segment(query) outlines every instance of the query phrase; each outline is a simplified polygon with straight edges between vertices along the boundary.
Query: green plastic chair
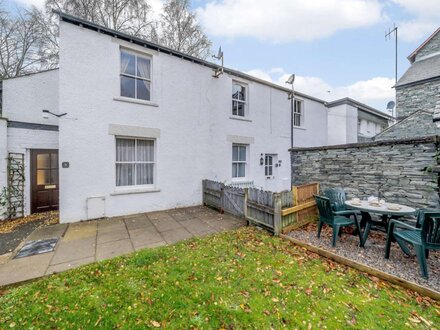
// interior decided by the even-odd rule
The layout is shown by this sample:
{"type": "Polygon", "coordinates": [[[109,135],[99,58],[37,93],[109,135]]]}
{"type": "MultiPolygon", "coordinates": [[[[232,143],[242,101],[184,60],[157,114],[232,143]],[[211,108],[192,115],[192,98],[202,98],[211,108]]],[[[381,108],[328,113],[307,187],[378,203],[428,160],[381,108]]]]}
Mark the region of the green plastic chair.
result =
{"type": "Polygon", "coordinates": [[[338,234],[341,227],[356,225],[357,230],[360,241],[360,246],[363,247],[363,242],[359,226],[357,219],[356,214],[354,214],[354,219],[349,218],[344,216],[334,214],[331,204],[330,199],[320,196],[315,195],[314,197],[316,201],[319,212],[318,234],[317,235],[319,239],[323,224],[327,224],[333,228],[332,246],[335,247],[338,234]]]}
{"type": "Polygon", "coordinates": [[[428,278],[428,272],[426,259],[429,255],[429,250],[440,250],[440,210],[434,211],[424,211],[420,210],[418,216],[418,220],[417,222],[420,228],[415,227],[397,220],[391,220],[389,224],[386,245],[385,258],[389,259],[391,244],[393,238],[397,241],[403,252],[409,256],[412,256],[407,244],[413,245],[419,264],[421,273],[423,277],[428,278]]]}
{"type": "Polygon", "coordinates": [[[345,204],[346,200],[346,195],[345,191],[341,188],[328,188],[330,189],[325,189],[323,192],[323,196],[329,199],[330,200],[332,209],[335,215],[339,215],[349,217],[353,215],[356,216],[361,215],[361,211],[347,209],[345,204]]]}

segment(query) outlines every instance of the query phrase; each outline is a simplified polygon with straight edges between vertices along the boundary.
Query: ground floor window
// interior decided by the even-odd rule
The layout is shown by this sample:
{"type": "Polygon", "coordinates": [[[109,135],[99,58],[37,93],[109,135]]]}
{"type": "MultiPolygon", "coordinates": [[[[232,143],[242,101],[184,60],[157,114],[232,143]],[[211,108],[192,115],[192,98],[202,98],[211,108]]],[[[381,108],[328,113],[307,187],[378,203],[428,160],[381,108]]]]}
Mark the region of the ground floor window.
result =
{"type": "Polygon", "coordinates": [[[246,177],[247,157],[247,146],[245,145],[233,144],[232,149],[232,177],[235,178],[242,178],[246,177]]]}
{"type": "Polygon", "coordinates": [[[116,186],[154,185],[155,161],[155,141],[151,139],[140,139],[120,138],[116,138],[116,186]]]}

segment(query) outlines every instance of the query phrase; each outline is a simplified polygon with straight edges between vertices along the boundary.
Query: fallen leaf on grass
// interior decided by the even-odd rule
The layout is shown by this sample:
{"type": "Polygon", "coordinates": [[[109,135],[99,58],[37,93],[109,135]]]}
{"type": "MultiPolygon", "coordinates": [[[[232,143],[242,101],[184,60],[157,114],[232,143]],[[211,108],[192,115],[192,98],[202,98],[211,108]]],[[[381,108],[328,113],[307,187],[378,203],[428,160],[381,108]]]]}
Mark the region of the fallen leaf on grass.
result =
{"type": "Polygon", "coordinates": [[[161,326],[159,322],[153,320],[152,322],[151,320],[151,325],[154,327],[159,328],[161,326]]]}

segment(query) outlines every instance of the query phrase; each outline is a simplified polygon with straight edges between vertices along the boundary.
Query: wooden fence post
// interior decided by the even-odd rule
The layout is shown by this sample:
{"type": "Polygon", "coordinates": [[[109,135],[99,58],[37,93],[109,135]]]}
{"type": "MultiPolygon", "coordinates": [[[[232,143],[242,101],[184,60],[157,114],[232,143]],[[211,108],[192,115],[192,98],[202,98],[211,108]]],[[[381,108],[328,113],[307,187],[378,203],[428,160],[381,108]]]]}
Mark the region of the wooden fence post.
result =
{"type": "Polygon", "coordinates": [[[275,193],[274,196],[274,232],[275,236],[279,236],[281,232],[282,228],[282,214],[281,216],[282,206],[281,196],[279,193],[275,193]]]}
{"type": "MultiPolygon", "coordinates": [[[[244,188],[244,192],[243,207],[243,211],[244,217],[247,221],[248,215],[247,205],[248,199],[248,188],[244,188]]],[[[249,220],[248,223],[249,225],[249,220]]]]}
{"type": "Polygon", "coordinates": [[[221,193],[220,196],[220,213],[223,214],[224,214],[225,204],[225,193],[224,191],[225,187],[222,183],[220,193],[221,193]]]}

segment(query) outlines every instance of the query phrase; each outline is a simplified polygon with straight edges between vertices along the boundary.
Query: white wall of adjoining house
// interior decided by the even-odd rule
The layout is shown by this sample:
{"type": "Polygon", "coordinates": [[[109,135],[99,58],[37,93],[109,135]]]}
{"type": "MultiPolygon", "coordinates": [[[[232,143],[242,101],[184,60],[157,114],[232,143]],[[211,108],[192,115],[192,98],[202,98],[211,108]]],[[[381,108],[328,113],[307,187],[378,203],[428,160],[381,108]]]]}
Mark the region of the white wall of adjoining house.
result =
{"type": "MultiPolygon", "coordinates": [[[[278,177],[287,180],[277,185],[277,190],[290,187],[290,159],[288,151],[290,144],[290,103],[285,92],[249,81],[249,105],[250,121],[230,120],[231,112],[232,77],[225,74],[217,79],[212,77],[212,70],[179,58],[145,49],[95,32],[62,22],[60,41],[60,111],[68,113],[71,119],[60,118],[60,162],[70,162],[70,168],[60,168],[60,211],[62,223],[87,219],[87,197],[105,197],[105,215],[112,216],[200,204],[202,200],[201,181],[206,178],[230,182],[232,174],[232,144],[230,136],[254,138],[249,150],[249,178],[258,186],[265,187],[264,167],[259,165],[260,153],[277,154],[282,163],[278,177]],[[115,187],[115,136],[109,133],[109,125],[135,126],[160,129],[160,136],[156,140],[156,188],[161,191],[121,194],[121,187],[115,187]],[[150,53],[153,58],[152,70],[153,74],[152,100],[157,106],[143,105],[114,100],[120,93],[119,72],[120,68],[119,53],[121,45],[142,52],[150,53]]],[[[305,99],[305,129],[295,129],[295,146],[324,145],[327,141],[327,132],[321,128],[326,126],[326,110],[323,104],[305,99]]]]}
{"type": "Polygon", "coordinates": [[[13,121],[54,125],[58,125],[58,119],[52,115],[47,119],[42,118],[42,109],[48,110],[54,113],[58,113],[58,70],[53,70],[10,79],[3,80],[3,107],[4,115],[9,121],[13,121]]]}
{"type": "Polygon", "coordinates": [[[30,149],[58,149],[58,132],[54,131],[41,130],[14,128],[9,127],[7,131],[7,143],[8,153],[19,153],[24,155],[25,169],[24,167],[25,175],[25,189],[24,193],[25,203],[25,215],[30,214],[31,206],[30,207],[31,197],[31,188],[30,149]]]}
{"type": "MultiPolygon", "coordinates": [[[[3,188],[7,186],[7,123],[6,119],[0,118],[0,195],[3,190],[3,188]]],[[[3,219],[3,215],[4,211],[0,205],[0,220],[3,219]]]]}
{"type": "Polygon", "coordinates": [[[357,143],[358,115],[357,108],[354,107],[348,104],[343,104],[329,108],[328,113],[328,145],[335,145],[351,143],[357,143]]]}

